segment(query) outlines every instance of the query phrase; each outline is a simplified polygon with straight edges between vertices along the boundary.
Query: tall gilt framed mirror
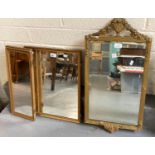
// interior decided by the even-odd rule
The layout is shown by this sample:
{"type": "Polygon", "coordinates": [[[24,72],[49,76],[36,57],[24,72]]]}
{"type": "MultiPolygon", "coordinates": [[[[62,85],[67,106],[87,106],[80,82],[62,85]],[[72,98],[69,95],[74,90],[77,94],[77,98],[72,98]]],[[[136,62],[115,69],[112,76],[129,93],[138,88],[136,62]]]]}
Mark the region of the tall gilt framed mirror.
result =
{"type": "Polygon", "coordinates": [[[85,45],[86,49],[85,60],[85,123],[97,125],[102,126],[110,132],[113,132],[120,129],[124,129],[136,131],[142,129],[144,108],[146,91],[147,83],[147,76],[150,53],[151,43],[151,39],[148,37],[138,32],[130,25],[129,25],[125,19],[114,19],[102,29],[99,32],[88,35],[85,38],[85,45]]]}
{"type": "Polygon", "coordinates": [[[7,61],[8,75],[8,79],[10,95],[10,105],[11,113],[14,115],[30,120],[35,120],[36,112],[35,99],[35,95],[34,76],[33,50],[17,47],[6,46],[6,55],[7,61]]]}

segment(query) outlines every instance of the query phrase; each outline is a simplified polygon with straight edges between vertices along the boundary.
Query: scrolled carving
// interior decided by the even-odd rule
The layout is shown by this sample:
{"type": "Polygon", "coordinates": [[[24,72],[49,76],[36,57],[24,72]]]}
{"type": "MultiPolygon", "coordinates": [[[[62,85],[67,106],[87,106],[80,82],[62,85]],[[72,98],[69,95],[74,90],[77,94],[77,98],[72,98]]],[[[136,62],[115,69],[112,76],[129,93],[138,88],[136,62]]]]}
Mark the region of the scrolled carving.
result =
{"type": "Polygon", "coordinates": [[[104,127],[104,129],[111,133],[112,133],[119,130],[120,126],[119,128],[119,125],[107,122],[100,122],[99,125],[104,127]]]}
{"type": "Polygon", "coordinates": [[[96,36],[103,37],[108,35],[113,32],[117,35],[115,36],[120,36],[121,32],[125,31],[129,31],[130,33],[130,37],[131,37],[138,40],[147,41],[151,42],[151,39],[148,37],[140,33],[135,29],[123,18],[114,18],[112,21],[103,28],[96,33],[92,33],[94,34],[87,36],[89,37],[94,36],[94,37],[96,36]]]}
{"type": "Polygon", "coordinates": [[[113,21],[112,19],[111,25],[113,29],[114,29],[117,34],[118,34],[124,30],[125,28],[126,21],[123,19],[114,19],[113,21]]]}

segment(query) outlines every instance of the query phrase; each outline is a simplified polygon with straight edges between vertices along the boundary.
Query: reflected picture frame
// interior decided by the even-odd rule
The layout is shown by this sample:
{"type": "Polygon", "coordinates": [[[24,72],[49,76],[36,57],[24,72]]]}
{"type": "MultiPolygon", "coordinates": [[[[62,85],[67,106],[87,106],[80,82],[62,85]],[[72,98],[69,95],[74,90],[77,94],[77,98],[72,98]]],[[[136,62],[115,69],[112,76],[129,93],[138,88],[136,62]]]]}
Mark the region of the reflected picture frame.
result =
{"type": "Polygon", "coordinates": [[[120,129],[124,129],[136,131],[141,130],[143,125],[143,121],[144,109],[146,92],[147,88],[147,84],[148,68],[150,56],[151,45],[152,39],[147,36],[140,33],[129,24],[128,23],[125,19],[121,18],[114,18],[103,28],[96,33],[90,34],[85,36],[85,112],[84,121],[85,123],[90,124],[96,125],[104,127],[107,131],[112,132],[116,131],[120,129]],[[128,42],[145,43],[146,45],[146,49],[144,67],[144,72],[142,82],[141,94],[139,111],[138,116],[138,125],[131,125],[115,123],[110,122],[91,119],[89,117],[89,43],[94,42],[92,43],[112,42],[110,41],[121,42],[128,42]],[[126,36],[121,36],[120,34],[125,31],[128,31],[130,34],[126,36]],[[114,35],[112,35],[112,32],[114,32],[114,35]]]}

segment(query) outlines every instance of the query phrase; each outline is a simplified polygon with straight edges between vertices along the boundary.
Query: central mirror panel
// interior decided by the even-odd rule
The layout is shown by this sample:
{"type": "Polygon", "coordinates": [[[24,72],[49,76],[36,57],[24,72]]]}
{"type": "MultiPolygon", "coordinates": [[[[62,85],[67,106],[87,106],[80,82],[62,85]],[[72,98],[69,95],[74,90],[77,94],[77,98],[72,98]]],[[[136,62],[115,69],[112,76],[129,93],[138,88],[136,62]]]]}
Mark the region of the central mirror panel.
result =
{"type": "Polygon", "coordinates": [[[51,117],[52,118],[63,118],[67,119],[78,120],[79,118],[79,114],[80,92],[80,69],[79,65],[80,61],[80,53],[76,52],[71,52],[59,51],[53,50],[55,51],[41,52],[40,58],[41,57],[40,67],[41,73],[40,72],[41,78],[40,77],[41,83],[41,102],[42,104],[41,109],[41,113],[51,117]]]}
{"type": "Polygon", "coordinates": [[[138,125],[138,118],[140,106],[141,92],[143,75],[144,67],[145,55],[145,51],[146,45],[142,43],[126,42],[96,42],[90,41],[89,44],[89,119],[96,120],[131,125],[138,125]]]}

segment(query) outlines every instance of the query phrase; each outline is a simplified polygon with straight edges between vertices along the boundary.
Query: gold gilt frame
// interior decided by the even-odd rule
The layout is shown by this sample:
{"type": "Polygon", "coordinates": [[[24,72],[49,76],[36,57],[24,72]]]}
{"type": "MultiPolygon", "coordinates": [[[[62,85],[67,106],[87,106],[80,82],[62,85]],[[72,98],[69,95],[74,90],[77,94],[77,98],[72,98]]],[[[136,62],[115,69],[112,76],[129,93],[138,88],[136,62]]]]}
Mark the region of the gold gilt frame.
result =
{"type": "Polygon", "coordinates": [[[38,76],[35,76],[35,84],[36,88],[35,89],[39,91],[36,91],[36,95],[37,101],[36,99],[37,105],[36,104],[37,114],[41,116],[58,120],[64,121],[68,121],[76,123],[80,123],[81,121],[81,63],[82,59],[81,58],[82,50],[78,49],[72,49],[54,48],[37,47],[31,46],[25,46],[25,48],[33,50],[35,54],[35,74],[38,76]],[[75,54],[74,53],[78,55],[78,119],[76,119],[60,116],[49,114],[43,113],[42,108],[43,104],[42,89],[42,84],[41,67],[41,53],[58,53],[56,52],[71,53],[75,54]]]}
{"type": "Polygon", "coordinates": [[[30,120],[34,121],[36,117],[36,107],[35,102],[36,104],[35,97],[35,91],[34,87],[35,89],[34,80],[34,71],[33,56],[33,52],[32,50],[18,47],[6,46],[6,59],[7,63],[8,79],[9,88],[10,98],[10,109],[12,114],[16,116],[24,118],[30,120]],[[15,110],[14,96],[12,83],[13,81],[12,82],[11,67],[11,63],[10,56],[11,52],[17,52],[28,56],[29,60],[29,64],[30,78],[31,91],[32,103],[31,101],[32,105],[32,116],[28,116],[28,115],[17,112],[15,110]]]}
{"type": "Polygon", "coordinates": [[[103,126],[107,131],[112,132],[116,131],[120,129],[125,129],[130,130],[137,131],[142,129],[143,121],[143,117],[145,101],[146,92],[147,84],[147,79],[149,60],[150,56],[151,44],[151,39],[147,36],[140,33],[136,30],[124,19],[120,18],[121,19],[118,18],[114,19],[102,29],[99,32],[95,33],[85,36],[85,47],[86,51],[85,56],[85,123],[103,126]],[[138,117],[138,125],[131,125],[121,124],[103,121],[89,119],[89,48],[88,46],[90,41],[97,42],[109,41],[124,42],[131,42],[142,43],[146,43],[146,51],[144,67],[144,73],[142,83],[142,87],[141,91],[142,91],[141,95],[139,112],[138,117]],[[125,31],[127,31],[131,32],[129,36],[121,36],[120,33],[125,31]],[[116,35],[110,35],[113,31],[116,35]]]}

